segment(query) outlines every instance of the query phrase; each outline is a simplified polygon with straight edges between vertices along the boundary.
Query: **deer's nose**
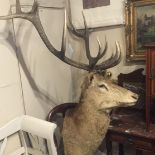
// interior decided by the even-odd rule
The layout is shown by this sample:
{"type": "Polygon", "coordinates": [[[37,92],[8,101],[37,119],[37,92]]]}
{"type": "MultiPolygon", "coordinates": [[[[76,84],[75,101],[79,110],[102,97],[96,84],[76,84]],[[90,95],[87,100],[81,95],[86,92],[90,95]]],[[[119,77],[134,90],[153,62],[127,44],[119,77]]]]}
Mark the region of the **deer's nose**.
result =
{"type": "Polygon", "coordinates": [[[135,95],[132,95],[132,99],[133,98],[137,100],[138,99],[138,95],[137,94],[133,94],[135,95]]]}

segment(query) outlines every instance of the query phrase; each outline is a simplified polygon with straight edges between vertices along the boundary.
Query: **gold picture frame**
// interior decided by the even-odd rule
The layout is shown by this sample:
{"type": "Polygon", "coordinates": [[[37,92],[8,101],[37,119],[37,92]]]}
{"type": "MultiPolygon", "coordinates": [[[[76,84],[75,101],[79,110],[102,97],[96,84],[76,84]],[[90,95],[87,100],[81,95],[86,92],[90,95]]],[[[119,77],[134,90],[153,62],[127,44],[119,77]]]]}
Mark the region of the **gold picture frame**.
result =
{"type": "Polygon", "coordinates": [[[127,56],[127,61],[144,61],[145,59],[145,54],[146,48],[145,50],[145,45],[150,43],[155,42],[155,0],[128,0],[126,3],[125,7],[126,17],[126,27],[125,25],[126,31],[126,36],[127,56]]]}

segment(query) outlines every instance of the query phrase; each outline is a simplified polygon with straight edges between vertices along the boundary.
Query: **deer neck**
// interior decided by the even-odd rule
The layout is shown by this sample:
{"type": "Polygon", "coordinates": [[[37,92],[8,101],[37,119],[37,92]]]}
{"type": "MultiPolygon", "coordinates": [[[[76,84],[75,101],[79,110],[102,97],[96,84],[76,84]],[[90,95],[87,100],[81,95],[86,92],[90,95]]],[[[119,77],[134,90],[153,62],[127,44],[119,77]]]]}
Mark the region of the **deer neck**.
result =
{"type": "Polygon", "coordinates": [[[77,110],[77,114],[78,112],[81,116],[82,114],[84,118],[89,120],[93,120],[91,118],[95,119],[94,118],[94,116],[97,117],[104,119],[104,118],[107,119],[108,117],[108,120],[110,116],[109,115],[110,112],[105,110],[106,111],[102,110],[104,111],[99,111],[95,106],[94,108],[95,103],[92,103],[96,101],[92,100],[87,100],[83,99],[85,100],[81,100],[79,106],[77,110]]]}

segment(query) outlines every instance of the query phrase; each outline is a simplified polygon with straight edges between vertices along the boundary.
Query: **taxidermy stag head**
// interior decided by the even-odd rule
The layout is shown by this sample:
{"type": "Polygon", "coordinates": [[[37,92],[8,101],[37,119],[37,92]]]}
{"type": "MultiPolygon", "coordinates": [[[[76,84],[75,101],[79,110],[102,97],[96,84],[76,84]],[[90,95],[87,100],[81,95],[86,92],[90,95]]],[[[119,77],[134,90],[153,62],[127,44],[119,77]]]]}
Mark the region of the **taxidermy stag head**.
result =
{"type": "Polygon", "coordinates": [[[135,104],[138,98],[137,94],[127,90],[117,85],[112,83],[110,79],[106,79],[103,75],[96,74],[91,73],[86,76],[82,86],[82,91],[81,95],[80,102],[75,109],[71,110],[66,113],[63,125],[63,130],[62,130],[64,145],[65,155],[94,155],[99,146],[102,142],[105,136],[109,126],[110,120],[110,112],[113,108],[131,106],[135,104]]]}
{"type": "Polygon", "coordinates": [[[65,15],[64,28],[63,33],[61,51],[56,50],[49,40],[44,30],[39,17],[38,10],[38,5],[35,1],[33,5],[31,11],[26,13],[22,11],[19,0],[16,0],[16,13],[6,16],[1,16],[0,20],[3,20],[17,18],[22,18],[30,21],[35,27],[44,43],[47,47],[51,53],[64,62],[70,65],[90,72],[83,82],[81,95],[80,102],[77,107],[73,110],[68,112],[65,117],[64,122],[62,136],[63,134],[64,145],[65,151],[65,155],[93,155],[102,141],[105,135],[109,125],[110,120],[109,111],[116,107],[123,107],[130,106],[134,105],[137,100],[138,96],[131,92],[112,83],[106,76],[102,76],[98,73],[115,66],[120,62],[121,58],[121,54],[119,45],[116,41],[116,50],[115,54],[112,54],[110,58],[99,63],[98,62],[105,54],[107,50],[107,41],[103,51],[99,40],[98,40],[99,49],[98,53],[96,57],[92,57],[90,53],[89,42],[89,37],[92,32],[88,29],[86,21],[84,15],[84,21],[85,29],[81,31],[75,29],[71,22],[69,30],[75,35],[83,39],[85,43],[86,53],[89,63],[87,64],[77,62],[65,56],[66,48],[66,12],[65,15]]]}

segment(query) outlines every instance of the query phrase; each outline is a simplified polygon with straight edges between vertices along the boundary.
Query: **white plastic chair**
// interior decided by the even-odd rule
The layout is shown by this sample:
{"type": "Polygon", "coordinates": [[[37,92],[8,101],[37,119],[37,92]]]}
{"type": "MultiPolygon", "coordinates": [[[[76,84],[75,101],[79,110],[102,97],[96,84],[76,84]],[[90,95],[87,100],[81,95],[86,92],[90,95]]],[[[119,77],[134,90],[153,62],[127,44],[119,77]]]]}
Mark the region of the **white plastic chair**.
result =
{"type": "Polygon", "coordinates": [[[25,154],[23,155],[33,154],[33,153],[39,155],[39,153],[37,154],[37,150],[36,150],[32,148],[28,148],[25,141],[24,136],[22,131],[32,134],[45,139],[49,142],[48,146],[50,146],[50,151],[51,149],[50,155],[57,155],[56,147],[55,147],[53,135],[56,128],[56,124],[52,123],[42,120],[29,116],[24,115],[19,117],[18,117],[9,122],[2,127],[0,129],[0,141],[3,141],[0,150],[0,155],[3,155],[7,142],[7,138],[12,135],[18,132],[20,132],[21,141],[22,145],[21,147],[10,154],[11,155],[18,155],[25,154]]]}

